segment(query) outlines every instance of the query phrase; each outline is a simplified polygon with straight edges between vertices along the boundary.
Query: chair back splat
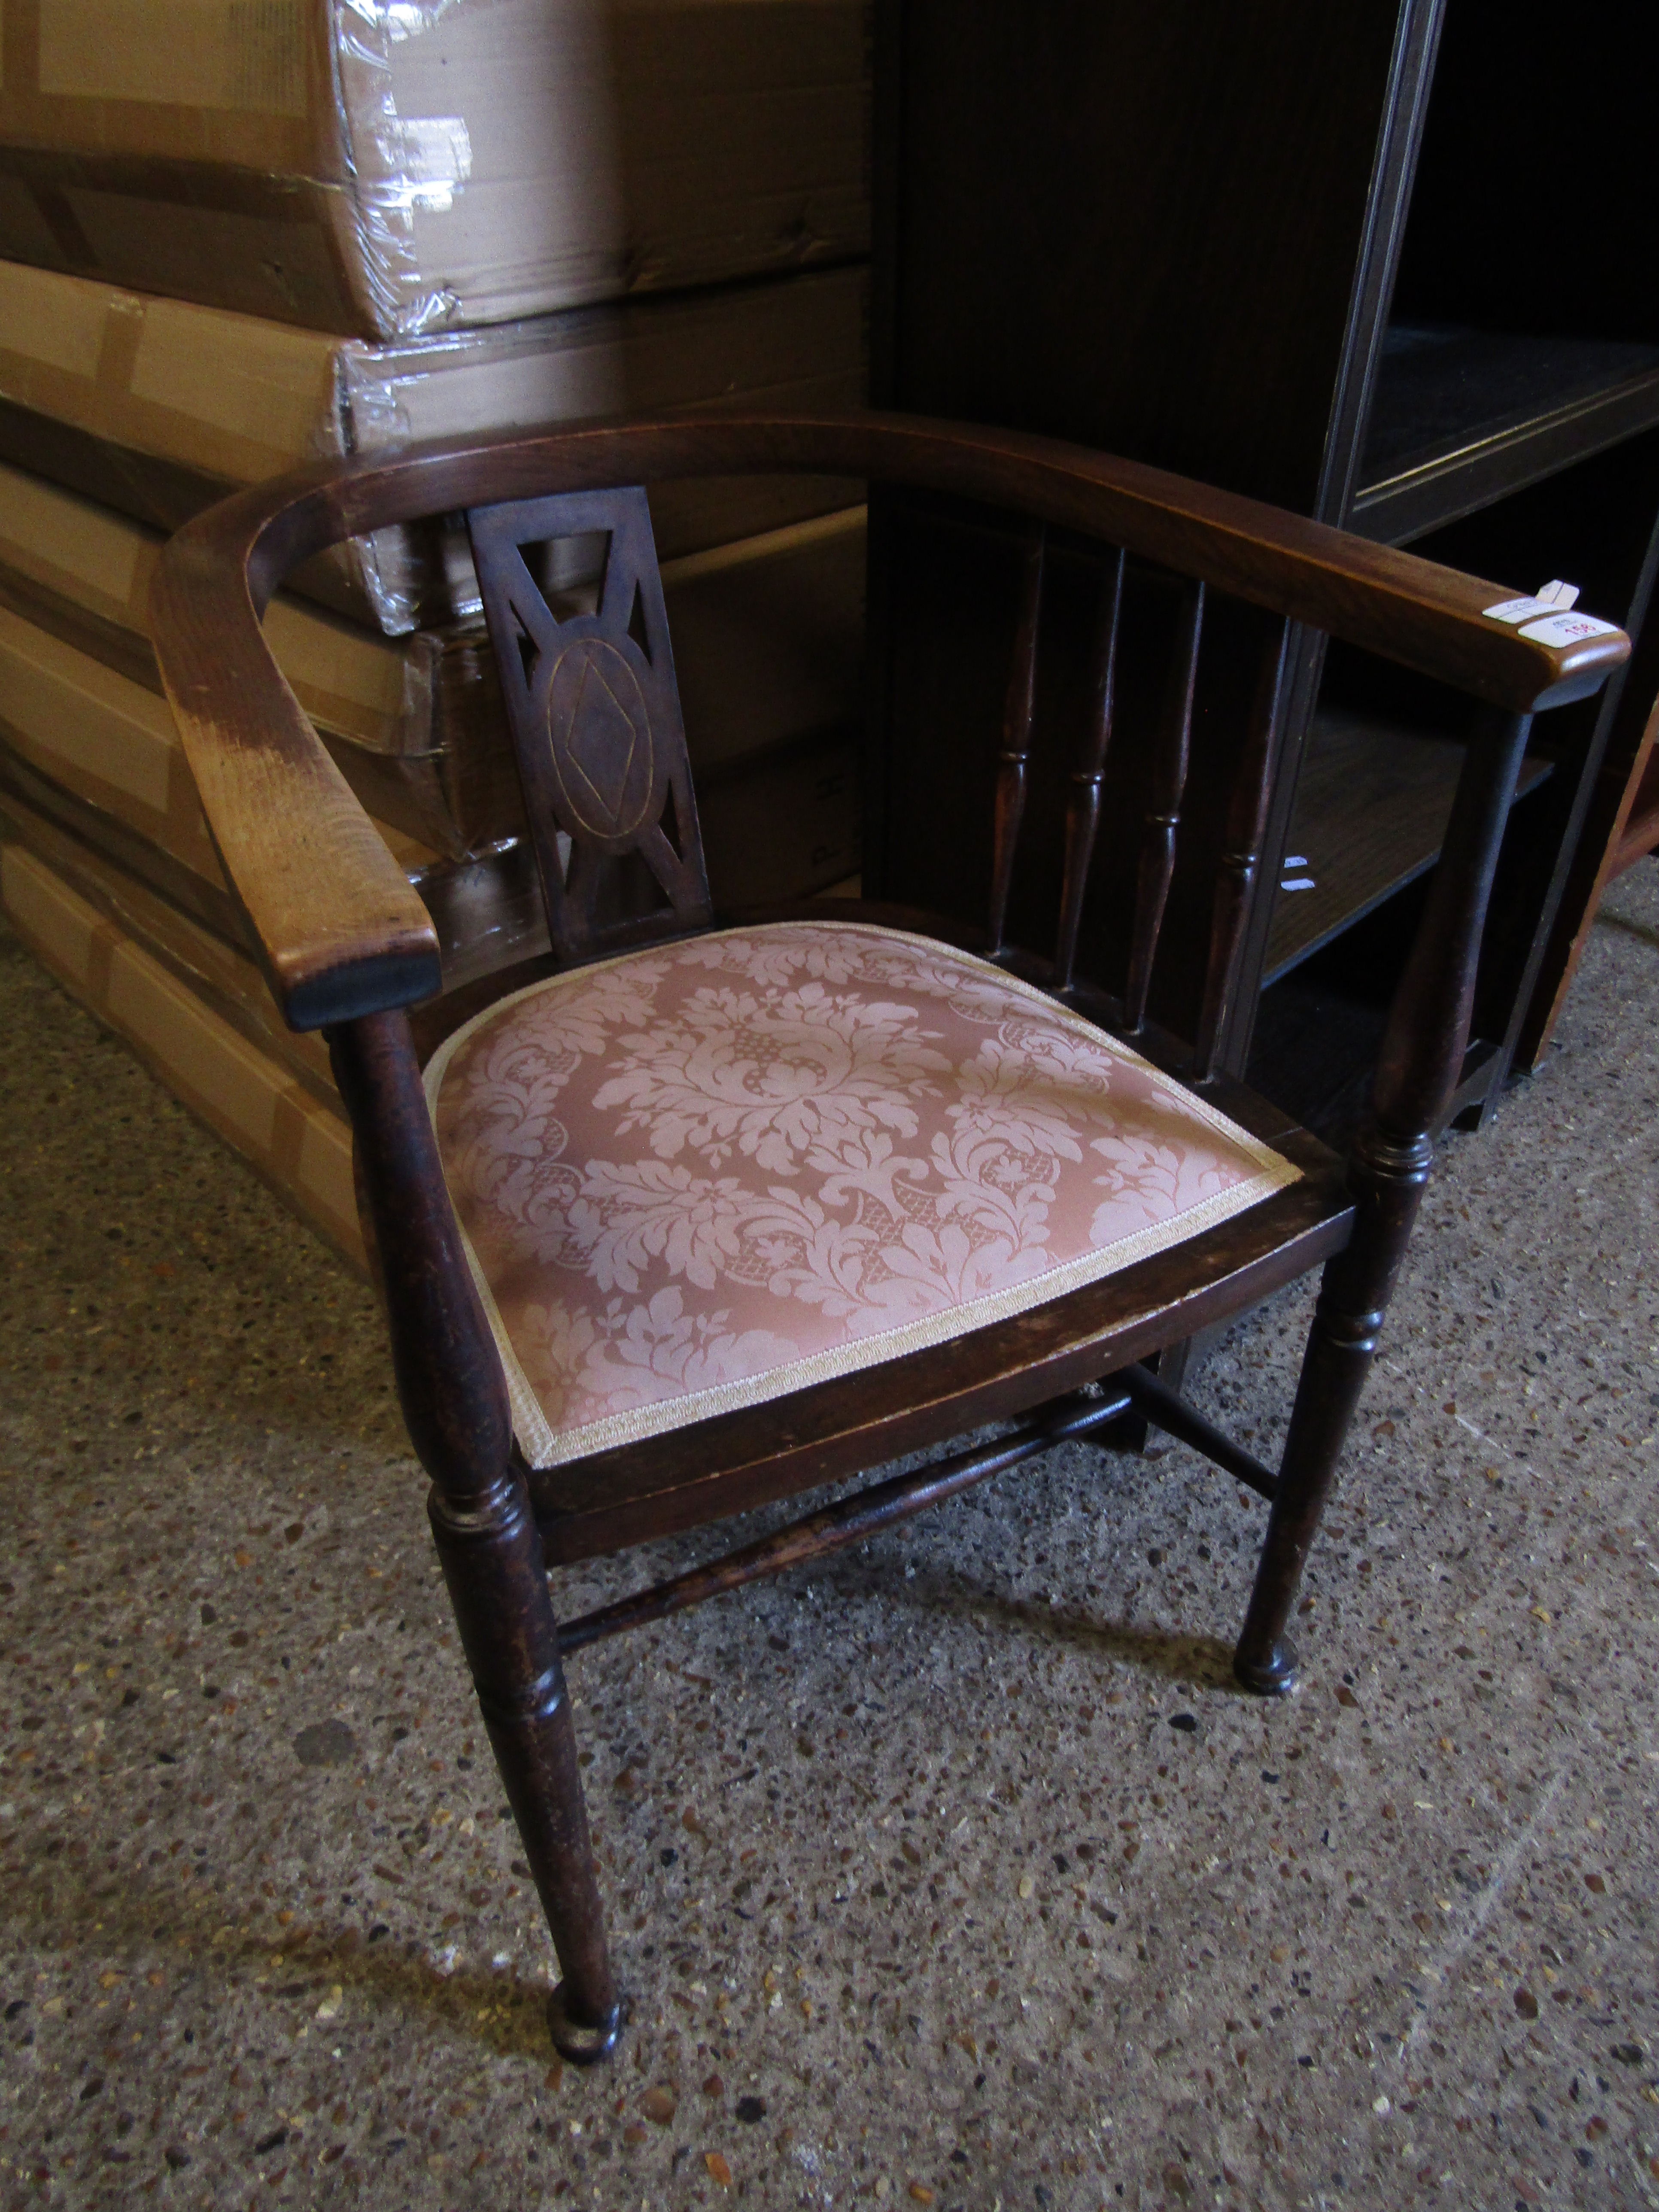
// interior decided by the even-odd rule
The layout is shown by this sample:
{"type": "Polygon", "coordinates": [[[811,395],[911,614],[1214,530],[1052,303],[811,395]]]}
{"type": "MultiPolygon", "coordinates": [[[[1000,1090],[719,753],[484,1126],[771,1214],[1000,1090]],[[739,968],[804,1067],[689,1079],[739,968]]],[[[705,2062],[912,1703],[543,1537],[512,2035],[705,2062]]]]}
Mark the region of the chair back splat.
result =
{"type": "Polygon", "coordinates": [[[1139,466],[1018,434],[883,416],[727,412],[570,428],[314,469],[244,494],[186,526],[163,555],[150,613],[158,660],[204,812],[276,1000],[293,1028],[325,1032],[353,1128],[365,1241],[378,1248],[397,1376],[466,1662],[563,1975],[548,2014],[557,2047],[589,2062],[615,2045],[626,2009],[610,1959],[562,1654],[866,1538],[1066,1440],[1104,1439],[1127,1413],[1186,1443],[1268,1509],[1233,1672],[1248,1688],[1276,1694],[1297,1679],[1290,1616],[1464,1060],[1486,909],[1532,714],[1594,693],[1629,651],[1609,623],[1499,619],[1511,591],[1139,466]],[[644,483],[759,472],[859,479],[948,507],[1009,553],[1007,598],[962,592],[958,570],[875,556],[872,598],[914,595],[948,649],[949,684],[893,690],[894,702],[963,734],[950,787],[889,791],[888,839],[924,822],[945,915],[808,902],[716,933],[644,483]],[[1367,1123],[1346,1162],[1218,1069],[1263,844],[1269,772],[1291,622],[1307,623],[1468,695],[1477,709],[1441,858],[1389,1020],[1367,1123]],[[259,628],[270,593],[311,555],[355,534],[457,512],[467,514],[557,965],[462,943],[473,981],[427,1008],[452,951],[281,677],[259,628]],[[1270,1468],[1186,1403],[1144,1363],[1318,1267],[1325,1269],[1281,1458],[1270,1468]],[[785,1526],[574,1619],[558,1619],[550,1570],[678,1534],[915,1455],[785,1526]],[[1252,690],[1215,684],[1215,640],[1242,621],[1265,641],[1252,690]],[[1121,1000],[1077,972],[1125,948],[1121,1000]],[[988,891],[988,963],[963,949],[988,891]]]}
{"type": "Polygon", "coordinates": [[[507,502],[469,510],[467,520],[556,954],[568,966],[649,939],[708,925],[710,896],[647,494],[635,488],[507,502]],[[557,615],[550,603],[555,557],[561,544],[602,541],[596,609],[557,615]],[[617,863],[634,854],[646,866],[666,902],[641,917],[615,896],[617,863]],[[539,580],[525,556],[533,550],[544,564],[539,580]]]}

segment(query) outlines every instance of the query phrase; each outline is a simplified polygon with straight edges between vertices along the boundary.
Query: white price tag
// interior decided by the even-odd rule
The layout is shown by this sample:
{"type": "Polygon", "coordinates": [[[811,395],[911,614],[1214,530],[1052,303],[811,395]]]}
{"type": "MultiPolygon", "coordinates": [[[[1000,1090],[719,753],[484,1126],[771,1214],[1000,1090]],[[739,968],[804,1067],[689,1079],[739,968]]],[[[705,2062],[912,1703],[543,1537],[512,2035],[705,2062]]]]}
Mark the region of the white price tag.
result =
{"type": "Polygon", "coordinates": [[[1502,602],[1483,610],[1485,617],[1513,625],[1555,613],[1565,613],[1575,606],[1579,595],[1578,587],[1560,580],[1553,580],[1540,586],[1537,594],[1502,602]]]}
{"type": "Polygon", "coordinates": [[[1613,633],[1618,626],[1589,615],[1558,612],[1543,619],[1525,623],[1519,633],[1523,638],[1553,647],[1564,647],[1589,639],[1613,633]]]}

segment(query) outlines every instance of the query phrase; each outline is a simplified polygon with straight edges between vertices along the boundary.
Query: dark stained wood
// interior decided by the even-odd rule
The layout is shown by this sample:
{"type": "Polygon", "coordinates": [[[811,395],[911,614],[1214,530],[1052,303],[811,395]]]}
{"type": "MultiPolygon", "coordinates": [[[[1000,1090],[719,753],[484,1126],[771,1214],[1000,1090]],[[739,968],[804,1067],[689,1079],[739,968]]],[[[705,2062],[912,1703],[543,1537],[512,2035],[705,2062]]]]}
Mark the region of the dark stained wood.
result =
{"type": "Polygon", "coordinates": [[[376,1249],[386,1269],[386,1299],[402,1409],[417,1455],[446,1494],[462,1500],[489,1488],[509,1460],[511,1425],[506,1386],[494,1340],[469,1271],[447,1192],[407,1018],[394,1009],[331,1030],[327,1038],[336,1082],[353,1124],[374,1130],[374,1143],[357,1148],[358,1171],[376,1249]]]}
{"type": "Polygon", "coordinates": [[[1047,1404],[1036,1417],[987,1444],[930,1463],[920,1470],[874,1485],[744,1547],[562,1625],[562,1648],[570,1651],[698,1604],[754,1580],[818,1559],[868,1539],[1060,1443],[1087,1437],[1116,1420],[1131,1404],[1128,1389],[1112,1384],[1047,1404]]]}
{"type": "MultiPolygon", "coordinates": [[[[156,653],[228,872],[291,1024],[322,1026],[353,1128],[360,1203],[410,1437],[434,1482],[429,1516],[481,1708],[562,1968],[549,2020],[558,2048],[585,2062],[614,2047],[623,2013],[606,1945],[561,1652],[851,1542],[1067,1437],[1107,1432],[1129,1412],[1182,1437],[1273,1502],[1267,1544],[1236,1666],[1249,1687],[1282,1689],[1294,1671],[1283,1627],[1426,1176],[1431,1130],[1462,1071],[1482,923],[1528,717],[1485,708],[1462,773],[1440,872],[1384,1037],[1373,1122],[1349,1167],[1218,1066],[1261,836],[1288,621],[1315,614],[1413,666],[1506,702],[1577,696],[1622,659],[1622,635],[1565,654],[1532,647],[1479,611],[1499,588],[1066,447],[890,418],[730,417],[596,427],[299,474],[192,525],[167,550],[156,587],[156,653]],[[439,933],[327,763],[258,636],[258,613],[288,568],[334,539],[434,507],[469,509],[550,915],[535,953],[416,1017],[423,1042],[526,976],[626,945],[708,927],[709,908],[640,478],[725,469],[886,471],[922,490],[1012,507],[1024,519],[1013,681],[1007,686],[993,942],[1002,938],[1034,706],[1046,538],[1029,526],[1088,533],[1109,549],[1077,730],[1055,955],[1000,943],[1000,959],[1107,1028],[1122,1029],[1125,1008],[1075,967],[1117,697],[1127,548],[1183,582],[1162,709],[1146,719],[1148,817],[1136,903],[1140,969],[1151,964],[1185,776],[1204,583],[1240,592],[1273,613],[1246,739],[1229,764],[1203,1033],[1193,1044],[1134,1010],[1137,1048],[1281,1152],[1298,1178],[1249,1211],[1103,1280],[950,1343],[547,1471],[526,1468],[514,1447],[502,1368],[450,1204],[404,1001],[429,994],[439,933]],[[1277,1477],[1196,1414],[1142,1365],[1322,1263],[1329,1263],[1284,1465],[1277,1477]],[[1017,1427],[560,1629],[546,1570],[728,1516],[1009,1420],[1017,1427]],[[596,612],[558,615],[520,551],[546,536],[607,530],[611,559],[596,612]],[[667,904],[609,921],[588,870],[642,854],[667,904]],[[587,723],[600,654],[609,689],[599,726],[587,723]]],[[[504,894],[487,880],[457,890],[449,915],[496,928],[504,894]]],[[[907,927],[916,915],[852,907],[907,927]]]]}
{"type": "MultiPolygon", "coordinates": [[[[1566,896],[1596,807],[1603,768],[1611,751],[1625,752],[1644,721],[1642,688],[1632,690],[1627,666],[1599,696],[1540,724],[1540,741],[1558,763],[1556,774],[1517,813],[1500,863],[1489,924],[1489,949],[1476,995],[1476,1026],[1501,1046],[1496,1083],[1513,1066],[1532,1065],[1537,1012],[1547,1000],[1550,947],[1575,926],[1566,896]]],[[[1659,577],[1659,428],[1504,501],[1504,507],[1445,535],[1446,544],[1484,533],[1489,542],[1510,520],[1516,533],[1556,517],[1556,538],[1571,575],[1650,652],[1659,651],[1652,614],[1659,577]]],[[[1499,1094],[1494,1086],[1482,1103],[1482,1119],[1493,1109],[1499,1094]]]]}
{"type": "MultiPolygon", "coordinates": [[[[1629,282],[1628,270],[1649,264],[1659,218],[1659,184],[1647,153],[1659,18],[1647,9],[1607,14],[1619,36],[1620,69],[1593,88],[1533,40],[1493,40],[1487,12],[1466,0],[1449,7],[1394,307],[1407,352],[1384,368],[1376,405],[1396,443],[1382,497],[1356,508],[1354,527],[1400,538],[1488,498],[1486,542],[1504,541],[1523,573],[1569,577],[1638,641],[1623,696],[1612,685],[1597,715],[1545,730],[1558,769],[1546,793],[1516,814],[1494,895],[1475,1023],[1499,1044],[1488,1088],[1470,1106],[1490,1114],[1507,1070],[1538,1065],[1600,899],[1612,836],[1658,677],[1652,654],[1652,535],[1659,500],[1659,320],[1652,286],[1629,282]],[[1530,216],[1523,238],[1493,219],[1516,162],[1527,172],[1530,216]],[[1575,270],[1571,287],[1539,286],[1537,272],[1567,250],[1575,270]],[[1432,433],[1425,441],[1413,434],[1412,413],[1432,433]],[[1410,333],[1439,333],[1426,350],[1410,333]]],[[[1456,565],[1480,565],[1478,528],[1441,532],[1437,544],[1456,565]]]]}
{"type": "Polygon", "coordinates": [[[890,335],[878,323],[877,401],[1049,433],[1140,458],[1335,521],[1353,428],[1333,398],[1346,359],[1373,343],[1420,118],[1437,8],[1332,9],[1311,1],[1218,11],[1201,0],[1097,0],[1048,6],[1037,17],[969,0],[882,0],[878,96],[889,139],[877,149],[896,198],[876,206],[878,291],[891,289],[890,335]],[[1369,228],[1376,274],[1356,283],[1356,241],[1369,228]]]}
{"type": "Polygon", "coordinates": [[[356,1129],[355,1164],[366,1236],[387,1316],[403,1413],[418,1455],[434,1481],[428,1512],[480,1705],[565,1975],[549,2007],[555,2041],[568,2056],[583,2062],[605,2055],[620,2033],[621,2005],[608,1958],[568,1704],[540,1541],[523,1479],[511,1463],[511,1425],[505,1381],[448,1200],[406,1016],[389,1011],[329,1031],[334,1074],[356,1129]]]}
{"type": "Polygon", "coordinates": [[[1080,925],[1099,827],[1102,782],[1112,732],[1118,637],[1127,558],[1121,551],[1109,562],[1103,583],[1097,624],[1091,710],[1067,795],[1059,923],[1051,987],[1060,993],[1069,990],[1074,981],[1080,925]]]}
{"type": "Polygon", "coordinates": [[[1029,531],[1024,566],[1021,599],[1004,713],[1002,744],[998,764],[994,827],[994,860],[988,939],[993,955],[1005,944],[1010,890],[1025,801],[1027,774],[1033,723],[1046,532],[1039,523],[1029,531]]]}
{"type": "Polygon", "coordinates": [[[554,2045],[564,2056],[586,2065],[610,2055],[620,2035],[624,2010],[609,1957],[560,1643],[540,1540],[521,1474],[503,1468],[485,1491],[457,1497],[435,1483],[429,1498],[429,1518],[483,1717],[564,1977],[549,2000],[548,2018],[554,2045]]]}
{"type": "Polygon", "coordinates": [[[1586,819],[1516,1048],[1518,1065],[1533,1067],[1545,1056],[1590,936],[1605,890],[1619,874],[1659,844],[1659,774],[1656,741],[1659,735],[1659,623],[1644,624],[1589,804],[1586,819]]]}
{"type": "Polygon", "coordinates": [[[1158,1376],[1139,1364],[1126,1369],[1120,1377],[1136,1411],[1150,1424],[1204,1455],[1211,1462],[1271,1503],[1278,1491],[1277,1477],[1254,1455],[1188,1406],[1158,1376]]]}
{"type": "Polygon", "coordinates": [[[639,938],[636,921],[602,921],[599,904],[606,865],[637,854],[667,899],[667,927],[681,929],[708,924],[712,908],[647,495],[639,488],[500,503],[471,509],[467,523],[526,805],[553,949],[566,965],[639,938]],[[526,550],[601,534],[606,542],[599,605],[593,612],[557,617],[525,559],[526,550]]]}
{"type": "MultiPolygon", "coordinates": [[[[1429,92],[1443,0],[1333,10],[1311,0],[1218,10],[1203,0],[1059,0],[1036,20],[970,0],[878,0],[877,20],[872,393],[878,402],[1056,434],[1190,474],[1333,524],[1346,516],[1429,92]]],[[[1154,1011],[1191,1030],[1203,984],[1208,876],[1222,826],[1200,797],[1184,827],[1187,856],[1173,885],[1154,1011]]],[[[1257,642],[1218,609],[1193,740],[1200,790],[1230,757],[1247,709],[1257,642]]],[[[1272,753],[1292,779],[1318,677],[1318,637],[1294,637],[1272,753]]],[[[1243,1068],[1257,993],[1266,915],[1252,915],[1220,1048],[1229,1068],[1243,1068]]],[[[898,898],[918,896],[925,868],[905,866],[920,832],[908,816],[898,828],[872,823],[871,886],[898,898]]],[[[958,742],[955,728],[904,720],[886,727],[888,745],[917,754],[934,778],[958,742]]],[[[932,665],[950,646],[905,627],[872,648],[887,664],[932,665]]],[[[1085,921],[1088,964],[1116,956],[1114,932],[1103,915],[1085,921]]]]}
{"type": "Polygon", "coordinates": [[[1642,779],[1632,793],[1633,806],[1616,842],[1610,848],[1612,856],[1609,881],[1659,848],[1659,776],[1654,773],[1651,744],[1642,779]]]}
{"type": "Polygon", "coordinates": [[[1589,36],[1616,36],[1620,64],[1593,85],[1565,70],[1548,41],[1503,37],[1501,21],[1482,0],[1452,0],[1446,9],[1414,194],[1413,218],[1400,264],[1398,299],[1411,319],[1472,322],[1489,330],[1650,341],[1659,338],[1659,307],[1650,287],[1630,281],[1659,219],[1659,190],[1647,140],[1659,63],[1659,21],[1646,10],[1599,5],[1577,19],[1589,36]],[[1515,205],[1511,164],[1524,151],[1529,183],[1528,220],[1518,227],[1504,220],[1515,205]],[[1543,259],[1577,248],[1571,284],[1540,284],[1543,259]]]}
{"type": "MultiPolygon", "coordinates": [[[[1482,511],[1511,524],[1529,488],[1570,478],[1584,526],[1610,539],[1656,501],[1636,465],[1611,486],[1586,476],[1591,456],[1621,462],[1659,433],[1659,312],[1628,272],[1650,259],[1659,197],[1645,146],[1659,18],[1603,10],[1595,27],[1620,41],[1618,82],[1561,70],[1547,41],[1504,37],[1488,0],[1401,0],[1340,10],[1300,0],[1218,11],[1198,0],[1054,0],[1036,23],[971,0],[878,0],[873,392],[883,404],[963,414],[1104,447],[1399,544],[1482,511]],[[1527,216],[1513,219],[1517,177],[1526,177],[1527,216]]],[[[1607,723],[1563,737],[1551,791],[1517,817],[1494,900],[1477,1023],[1504,1049],[1489,1063],[1492,1088],[1536,1058],[1571,945],[1582,941],[1601,851],[1563,876],[1576,839],[1607,833],[1618,795],[1601,791],[1588,815],[1574,803],[1582,776],[1595,776],[1607,723]]],[[[1246,1064],[1290,803],[1320,689],[1320,639],[1293,636],[1273,746],[1276,786],[1220,1055],[1232,1070],[1246,1064]]],[[[1196,1019],[1208,866],[1221,845],[1201,796],[1244,721],[1241,679],[1218,716],[1201,701],[1192,733],[1200,802],[1188,812],[1152,1008],[1187,1028],[1196,1019]]],[[[896,712],[884,726],[889,749],[915,758],[889,771],[894,822],[872,823],[866,880],[894,898],[932,896],[925,830],[907,801],[948,760],[968,779],[957,718],[896,712]]],[[[1585,560],[1570,527],[1534,554],[1522,530],[1493,528],[1494,556],[1442,550],[1452,565],[1582,583],[1587,605],[1635,632],[1637,561],[1585,560]]],[[[918,696],[945,695],[952,641],[922,604],[873,638],[878,686],[909,709],[918,696]]],[[[1125,921],[1098,902],[1085,924],[1085,965],[1115,958],[1125,921]]],[[[1226,659],[1252,653],[1217,611],[1204,684],[1226,695],[1226,659]]]]}
{"type": "Polygon", "coordinates": [[[1462,1070],[1474,1003],[1481,928],[1530,724],[1529,718],[1482,713],[1472,736],[1447,832],[1444,854],[1391,1006],[1374,1083],[1370,1117],[1355,1144],[1348,1176],[1358,1210],[1352,1241],[1326,1268],[1249,1610],[1235,1656],[1235,1672],[1248,1688],[1274,1694],[1294,1686],[1297,1658],[1285,1632],[1304,1562],[1335,1477],[1341,1449],[1372,1360],[1432,1163],[1435,1133],[1443,1125],[1462,1070]]]}
{"type": "Polygon", "coordinates": [[[1136,902],[1123,998],[1123,1019],[1127,1034],[1138,1035],[1146,1019],[1153,963],[1175,866],[1181,807],[1188,775],[1191,724],[1204,606],[1204,585],[1196,581],[1183,588],[1182,617],[1170,665],[1164,720],[1152,761],[1150,792],[1136,878],[1136,902]]]}
{"type": "Polygon", "coordinates": [[[1443,865],[1435,876],[1424,916],[1395,993],[1379,1061],[1373,1100],[1376,1125],[1391,1139],[1410,1143],[1440,1127],[1459,1074],[1469,1030],[1479,960],[1480,928],[1495,875],[1505,817],[1513,800],[1532,718],[1483,711],[1476,716],[1445,837],[1443,865]]]}
{"type": "Polygon", "coordinates": [[[1194,1066],[1200,1080],[1208,1080],[1218,1072],[1228,1023],[1238,988],[1246,927],[1259,864],[1270,798],[1269,768],[1289,641],[1288,627],[1282,627],[1263,655],[1255,698],[1234,777],[1226,819],[1225,838],[1215,887],[1209,953],[1194,1054],[1194,1066]]]}
{"type": "Polygon", "coordinates": [[[318,1027],[434,994],[440,982],[438,944],[428,917],[368,823],[265,647],[258,621],[276,585],[299,562],[340,539],[431,512],[692,476],[769,471],[881,477],[1018,509],[1191,576],[1287,618],[1316,624],[1504,707],[1533,709],[1595,691],[1629,650],[1619,632],[1560,650],[1524,639],[1481,611],[1512,592],[1165,474],[1048,441],[889,416],[753,416],[735,411],[716,416],[663,418],[410,450],[392,459],[315,465],[236,496],[185,526],[163,553],[151,595],[157,658],[203,805],[275,995],[295,1027],[318,1027]],[[285,831],[296,818],[310,825],[302,850],[285,831]]]}

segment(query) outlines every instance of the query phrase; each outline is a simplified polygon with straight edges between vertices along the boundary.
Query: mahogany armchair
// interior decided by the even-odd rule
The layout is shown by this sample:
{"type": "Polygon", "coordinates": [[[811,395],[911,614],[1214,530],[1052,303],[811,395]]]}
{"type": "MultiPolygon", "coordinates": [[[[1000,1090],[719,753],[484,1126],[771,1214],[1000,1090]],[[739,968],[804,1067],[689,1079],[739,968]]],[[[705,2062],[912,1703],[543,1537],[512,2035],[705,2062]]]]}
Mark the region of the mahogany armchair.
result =
{"type": "Polygon", "coordinates": [[[162,561],[153,605],[157,654],[208,819],[270,988],[294,1028],[323,1030],[355,1133],[359,1204],[386,1310],[398,1386],[468,1662],[563,1973],[549,2008],[557,2048],[585,2061],[614,2046],[623,2010],[609,1960],[563,1671],[565,1655],[602,1637],[845,1545],[1066,1439],[1097,1436],[1127,1412],[1187,1443],[1268,1503],[1260,1562],[1234,1664],[1248,1689],[1283,1692],[1297,1674],[1285,1625],[1394,1285],[1465,1047],[1484,908],[1532,714],[1596,690],[1629,649],[1611,625],[1492,614],[1505,590],[1156,471],[1046,441],[902,417],[741,415],[605,423],[302,471],[232,499],[180,532],[162,561]],[[1028,533],[997,782],[990,908],[977,953],[914,915],[830,902],[721,928],[702,857],[644,484],[757,471],[864,477],[1020,514],[1028,533]],[[1461,689],[1474,702],[1473,729],[1439,869],[1389,1018],[1369,1120],[1346,1164],[1217,1069],[1262,829],[1279,673],[1288,623],[1305,622],[1461,689]],[[421,1066],[410,1016],[443,981],[435,928],[320,744],[262,641],[263,609],[290,570],[348,534],[465,511],[500,671],[546,913],[549,954],[506,977],[421,1066]],[[1200,1018],[1184,1042],[1146,1018],[1174,858],[1206,589],[1279,617],[1232,770],[1200,1018]],[[1005,941],[1031,742],[1046,544],[1058,532],[1106,548],[1092,699],[1071,780],[1057,943],[1041,955],[1005,941]],[[1271,1470],[1157,1381],[1148,1358],[1321,1264],[1325,1271],[1281,1463],[1271,1470]],[[925,1447],[942,1455],[634,1597],[562,1623],[548,1571],[838,1480],[925,1447]],[[1127,968],[1110,992],[1076,970],[1108,741],[1146,748],[1146,803],[1127,968]],[[1125,558],[1184,581],[1166,708],[1153,729],[1112,732],[1125,558]],[[598,611],[558,618],[520,549],[595,531],[610,534],[598,611]],[[643,915],[605,895],[623,865],[658,888],[643,915]]]}

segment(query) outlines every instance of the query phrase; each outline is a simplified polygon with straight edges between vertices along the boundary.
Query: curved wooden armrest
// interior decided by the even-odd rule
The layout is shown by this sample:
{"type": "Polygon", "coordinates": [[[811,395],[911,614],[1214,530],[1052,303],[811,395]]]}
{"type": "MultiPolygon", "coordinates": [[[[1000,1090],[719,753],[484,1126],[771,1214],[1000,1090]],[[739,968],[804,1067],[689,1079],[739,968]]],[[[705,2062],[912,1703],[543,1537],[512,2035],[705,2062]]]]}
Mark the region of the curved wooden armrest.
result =
{"type": "Polygon", "coordinates": [[[308,1030],[432,996],[442,987],[438,937],[426,908],[323,744],[266,647],[242,562],[228,559],[219,522],[225,509],[216,508],[169,544],[152,587],[151,607],[158,659],[211,836],[270,987],[291,1028],[308,1030]]]}
{"type": "Polygon", "coordinates": [[[1559,704],[1595,691],[1631,650],[1620,630],[1553,647],[1484,614],[1514,592],[1150,467],[1052,441],[891,414],[799,416],[725,411],[610,422],[407,450],[389,459],[313,465],[240,494],[190,523],[166,549],[151,595],[156,656],[210,828],[279,1004],[295,1028],[317,1027],[429,997],[441,983],[436,937],[423,909],[333,765],[269,653],[258,625],[271,592],[301,562],[337,540],[435,514],[530,496],[724,474],[795,473],[872,478],[1012,508],[1089,536],[1395,660],[1516,714],[1559,704]]]}

